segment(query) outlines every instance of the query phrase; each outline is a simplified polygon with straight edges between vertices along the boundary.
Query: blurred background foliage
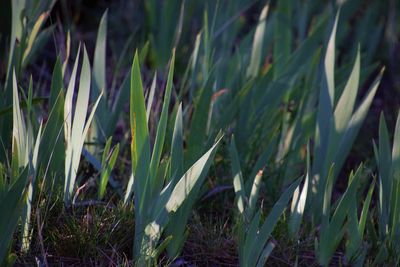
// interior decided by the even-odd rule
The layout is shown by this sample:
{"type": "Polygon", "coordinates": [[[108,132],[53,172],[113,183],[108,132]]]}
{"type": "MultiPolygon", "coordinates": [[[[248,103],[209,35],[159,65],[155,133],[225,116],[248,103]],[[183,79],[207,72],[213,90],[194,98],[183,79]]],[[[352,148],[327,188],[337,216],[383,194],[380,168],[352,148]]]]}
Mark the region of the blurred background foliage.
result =
{"type": "MultiPolygon", "coordinates": [[[[72,108],[73,97],[64,99],[64,82],[70,80],[72,94],[76,78],[93,78],[90,102],[99,101],[86,141],[76,153],[83,158],[71,191],[77,195],[93,173],[100,172],[102,189],[94,196],[115,203],[114,211],[90,211],[99,226],[105,217],[114,223],[119,218],[132,231],[132,207],[124,207],[118,202],[126,189],[124,204],[130,201],[134,181],[130,151],[132,111],[129,107],[129,83],[141,76],[150,140],[157,140],[160,125],[162,138],[159,162],[151,163],[155,170],[151,177],[164,180],[149,191],[161,190],[169,179],[174,180],[195,163],[219,139],[221,130],[225,134],[212,167],[207,157],[206,171],[210,166],[210,174],[197,174],[204,183],[193,188],[192,198],[183,204],[176,217],[164,215],[174,222],[184,221],[166,226],[166,232],[179,236],[167,250],[171,259],[182,252],[188,260],[196,261],[193,251],[197,250],[228,263],[236,264],[234,230],[240,229],[239,240],[257,240],[246,230],[261,221],[271,222],[271,228],[264,231],[265,237],[255,258],[245,246],[239,246],[239,262],[245,267],[247,258],[261,263],[275,245],[275,240],[267,239],[275,226],[276,239],[292,249],[300,239],[285,237],[287,218],[277,221],[294,192],[300,195],[300,176],[323,176],[315,203],[303,209],[307,223],[299,230],[303,215],[290,222],[291,236],[300,231],[307,251],[300,253],[298,244],[290,260],[315,249],[314,260],[320,264],[339,263],[343,253],[334,254],[336,247],[330,247],[321,236],[328,232],[336,210],[347,210],[351,230],[357,229],[360,235],[340,244],[344,230],[339,227],[340,237],[336,245],[351,258],[361,249],[365,259],[367,248],[373,251],[369,264],[398,263],[396,241],[397,226],[388,222],[391,212],[396,211],[389,202],[396,203],[396,196],[371,200],[376,180],[391,176],[392,167],[383,164],[390,148],[395,126],[400,103],[400,3],[395,0],[338,0],[334,1],[290,0],[203,0],[98,0],[13,0],[0,3],[0,90],[1,174],[5,183],[0,196],[23,211],[21,233],[28,228],[30,217],[41,219],[30,213],[46,205],[41,192],[49,192],[63,181],[64,154],[56,155],[48,168],[39,163],[49,161],[52,155],[42,148],[53,144],[57,151],[63,151],[71,140],[55,138],[57,132],[46,125],[57,125],[62,130],[64,107],[72,108]],[[344,117],[342,126],[356,135],[346,140],[330,125],[320,131],[326,117],[335,124],[344,117]],[[168,165],[176,148],[171,140],[182,143],[178,172],[171,174],[168,165]],[[29,136],[24,152],[25,162],[20,164],[23,152],[16,156],[15,131],[29,136]],[[366,227],[358,222],[358,214],[364,208],[352,203],[373,203],[366,227]],[[231,219],[235,207],[232,186],[233,176],[236,196],[252,203],[244,208],[238,205],[240,215],[231,219]],[[347,120],[362,103],[367,103],[362,117],[356,127],[347,120]],[[350,96],[345,115],[332,109],[340,104],[342,95],[350,96]],[[323,106],[325,88],[334,91],[331,107],[323,106]],[[379,220],[384,221],[393,233],[390,239],[382,228],[373,224],[379,220]],[[40,147],[37,168],[32,159],[36,145],[40,147]],[[365,227],[371,242],[368,246],[362,246],[365,227]],[[48,169],[55,182],[44,182],[48,169]],[[136,50],[135,75],[133,79],[132,59],[136,50]],[[273,207],[274,216],[267,216],[263,210],[273,207]],[[32,197],[37,200],[35,208],[28,206],[32,197]],[[343,139],[348,146],[341,150],[338,144],[343,139]],[[371,140],[380,140],[374,152],[371,140]],[[83,64],[77,61],[80,51],[84,56],[83,64]],[[27,120],[16,123],[25,111],[27,120]],[[75,57],[77,73],[70,65],[75,57]],[[221,250],[230,252],[229,256],[217,254],[221,250]],[[318,134],[325,130],[326,135],[318,140],[318,134]],[[355,81],[346,91],[348,80],[355,81]],[[26,169],[15,168],[16,161],[26,169]],[[315,236],[320,236],[320,243],[314,243],[315,236]],[[336,82],[333,87],[328,83],[330,78],[336,82]],[[254,215],[252,210],[258,207],[260,211],[254,215]],[[29,189],[23,189],[23,183],[30,185],[29,189]],[[318,205],[325,206],[323,215],[318,205]],[[111,149],[111,142],[120,144],[111,149]],[[107,191],[107,182],[114,189],[107,191]],[[321,234],[316,230],[321,222],[321,234]],[[331,73],[326,66],[334,66],[331,73]],[[113,160],[108,161],[110,150],[113,160]],[[15,109],[20,102],[21,111],[15,109]],[[11,192],[19,198],[12,199],[11,192]]],[[[45,241],[53,251],[81,257],[85,254],[80,250],[89,244],[97,243],[88,253],[88,257],[95,257],[99,246],[122,239],[118,263],[132,257],[132,238],[124,236],[123,229],[117,227],[115,236],[102,237],[100,232],[87,231],[69,241],[64,238],[77,230],[87,215],[79,213],[62,219],[63,232],[51,223],[60,223],[54,214],[43,228],[48,237],[45,241]],[[60,245],[64,240],[67,248],[63,250],[60,245]]],[[[61,199],[55,198],[54,213],[62,213],[61,199]]],[[[9,242],[15,229],[11,226],[4,237],[9,242]]],[[[77,111],[86,118],[88,105],[77,111]]],[[[9,210],[15,224],[20,216],[9,210]]],[[[7,248],[2,248],[0,256],[7,255],[7,248]]],[[[298,207],[293,196],[292,211],[298,207]]],[[[29,241],[20,246],[28,251],[29,241]]],[[[151,257],[161,256],[156,248],[151,257]]],[[[147,141],[150,147],[156,146],[156,141],[147,141]]],[[[16,259],[9,258],[4,261],[11,263],[16,259]]],[[[170,260],[164,256],[164,265],[170,260]]],[[[396,152],[396,139],[392,147],[396,152]]],[[[134,219],[143,215],[137,212],[134,219]]],[[[282,247],[278,253],[286,253],[282,247]]]]}

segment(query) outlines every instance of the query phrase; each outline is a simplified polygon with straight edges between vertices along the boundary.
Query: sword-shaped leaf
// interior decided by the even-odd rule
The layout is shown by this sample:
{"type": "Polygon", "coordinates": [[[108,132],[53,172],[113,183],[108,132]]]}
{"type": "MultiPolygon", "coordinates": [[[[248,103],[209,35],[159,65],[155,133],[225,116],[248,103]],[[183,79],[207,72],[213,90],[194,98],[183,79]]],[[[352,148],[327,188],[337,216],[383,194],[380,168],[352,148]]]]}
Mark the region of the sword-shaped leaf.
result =
{"type": "Polygon", "coordinates": [[[66,96],[64,114],[64,124],[66,144],[65,178],[64,189],[64,202],[66,205],[70,205],[73,192],[83,146],[88,130],[101,97],[101,94],[95,103],[87,120],[86,119],[88,109],[91,77],[89,61],[85,47],[84,50],[84,54],[79,84],[79,89],[74,114],[72,114],[73,106],[73,97],[76,75],[77,64],[79,57],[79,51],[71,77],[66,96]],[[71,119],[72,115],[74,116],[73,120],[73,124],[71,124],[71,119]]]}
{"type": "Polygon", "coordinates": [[[175,61],[175,50],[173,50],[169,71],[167,81],[165,93],[161,115],[157,130],[155,142],[153,150],[152,159],[151,157],[149,176],[151,184],[151,188],[155,188],[155,185],[158,168],[160,161],[162,152],[164,145],[165,134],[168,120],[168,115],[169,111],[168,109],[170,101],[171,94],[173,82],[174,67],[175,61]]]}
{"type": "Polygon", "coordinates": [[[249,77],[254,77],[258,76],[260,65],[261,65],[262,55],[263,42],[266,22],[266,18],[268,13],[269,6],[268,2],[264,7],[261,12],[256,30],[254,34],[250,63],[247,69],[246,75],[249,77]]]}
{"type": "Polygon", "coordinates": [[[6,258],[14,231],[17,225],[21,210],[26,203],[27,190],[24,190],[28,180],[28,171],[26,167],[18,177],[14,178],[15,181],[2,196],[0,200],[0,210],[2,214],[0,221],[0,264],[6,258]]]}

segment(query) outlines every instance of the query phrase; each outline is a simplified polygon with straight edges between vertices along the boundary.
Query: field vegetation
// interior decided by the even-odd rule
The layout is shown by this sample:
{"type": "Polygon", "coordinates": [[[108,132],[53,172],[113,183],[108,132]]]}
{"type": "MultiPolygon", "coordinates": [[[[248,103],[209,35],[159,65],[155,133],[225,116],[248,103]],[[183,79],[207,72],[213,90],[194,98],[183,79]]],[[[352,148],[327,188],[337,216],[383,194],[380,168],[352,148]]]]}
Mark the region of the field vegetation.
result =
{"type": "Polygon", "coordinates": [[[400,4],[394,0],[300,1],[224,0],[134,0],[130,1],[4,0],[0,5],[0,146],[0,266],[243,266],[400,266],[400,4]]]}

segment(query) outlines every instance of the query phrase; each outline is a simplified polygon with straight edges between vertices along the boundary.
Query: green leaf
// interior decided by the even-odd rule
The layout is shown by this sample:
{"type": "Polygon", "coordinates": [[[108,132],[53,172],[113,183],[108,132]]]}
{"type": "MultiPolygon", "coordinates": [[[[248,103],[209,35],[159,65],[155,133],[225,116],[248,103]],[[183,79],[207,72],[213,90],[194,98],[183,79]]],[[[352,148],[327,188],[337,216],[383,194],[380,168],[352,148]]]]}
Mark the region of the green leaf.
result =
{"type": "Polygon", "coordinates": [[[98,195],[99,193],[99,199],[103,198],[105,193],[107,184],[112,170],[114,167],[119,151],[119,144],[115,145],[111,153],[110,152],[112,137],[110,137],[107,141],[106,146],[105,146],[102,158],[102,162],[101,164],[102,168],[101,172],[99,190],[98,195]]]}
{"type": "Polygon", "coordinates": [[[222,136],[201,158],[197,160],[181,178],[176,185],[173,190],[170,198],[166,204],[166,209],[168,213],[172,212],[176,212],[176,211],[186,198],[195,185],[198,181],[203,171],[208,169],[211,164],[214,154],[219,143],[222,138],[222,136]]]}
{"type": "Polygon", "coordinates": [[[58,56],[53,70],[52,81],[51,80],[50,96],[49,105],[51,109],[53,108],[59,95],[63,88],[63,78],[61,60],[59,56],[58,56]]]}
{"type": "Polygon", "coordinates": [[[324,64],[324,70],[321,89],[319,95],[319,100],[317,116],[317,123],[315,137],[315,144],[314,154],[317,155],[314,160],[312,172],[313,195],[315,196],[314,201],[314,216],[322,203],[322,193],[317,193],[324,191],[326,182],[325,178],[330,164],[332,163],[328,158],[331,154],[328,153],[330,140],[333,139],[331,132],[334,123],[332,114],[333,112],[335,96],[334,72],[335,60],[335,43],[337,26],[339,14],[338,10],[335,20],[328,44],[327,50],[325,55],[324,64]]]}
{"type": "Polygon", "coordinates": [[[331,106],[334,106],[335,94],[335,79],[334,75],[335,63],[335,51],[336,35],[338,20],[340,12],[339,10],[336,15],[331,35],[329,40],[325,58],[324,62],[327,87],[329,95],[330,101],[331,106]]]}
{"type": "Polygon", "coordinates": [[[250,63],[247,69],[246,75],[249,77],[257,77],[259,72],[260,64],[261,66],[262,55],[263,41],[265,33],[264,34],[265,31],[266,19],[269,7],[269,3],[267,3],[264,7],[261,12],[256,30],[254,34],[250,63]]]}
{"type": "MultiPolygon", "coordinates": [[[[63,165],[65,161],[65,153],[57,153],[54,151],[65,151],[64,136],[64,126],[63,128],[64,120],[64,93],[62,89],[60,91],[53,105],[52,105],[48,119],[44,126],[43,133],[40,146],[38,158],[38,167],[46,166],[48,169],[48,173],[53,174],[57,173],[61,174],[65,169],[63,165]]],[[[60,178],[56,182],[58,185],[60,182],[60,178]]]]}
{"type": "Polygon", "coordinates": [[[130,200],[134,190],[134,176],[132,172],[129,178],[125,193],[124,198],[124,205],[127,205],[130,200]]]}
{"type": "Polygon", "coordinates": [[[74,115],[73,124],[71,125],[73,93],[74,89],[76,74],[77,63],[79,58],[79,52],[78,54],[68,88],[65,103],[65,109],[64,114],[65,118],[64,123],[65,128],[66,150],[65,175],[64,192],[64,201],[66,205],[70,205],[73,192],[83,146],[87,133],[95,112],[101,98],[101,94],[97,99],[86,122],[88,107],[91,77],[90,66],[86,50],[84,47],[84,54],[79,84],[79,88],[74,115]]]}
{"type": "Polygon", "coordinates": [[[122,112],[125,107],[125,105],[128,101],[130,92],[130,75],[128,74],[123,81],[119,89],[115,100],[113,106],[111,110],[111,114],[108,121],[108,126],[106,130],[105,131],[106,134],[111,135],[113,134],[113,130],[114,130],[117,124],[119,118],[122,112]]]}
{"type": "Polygon", "coordinates": [[[187,160],[185,160],[185,166],[189,166],[203,153],[204,149],[204,143],[206,139],[207,131],[208,113],[209,115],[212,98],[213,90],[213,86],[214,80],[210,77],[209,77],[203,88],[199,92],[199,97],[194,106],[194,110],[192,115],[192,119],[190,125],[190,130],[187,141],[187,160]]]}
{"type": "Polygon", "coordinates": [[[171,146],[171,173],[173,182],[171,183],[174,185],[176,184],[177,180],[183,173],[183,128],[182,107],[182,103],[179,103],[178,110],[176,116],[173,134],[171,146]]]}
{"type": "Polygon", "coordinates": [[[65,97],[64,114],[65,136],[66,141],[71,139],[72,123],[73,110],[72,109],[73,104],[74,88],[75,90],[76,75],[79,61],[80,51],[80,46],[79,46],[76,58],[67,89],[66,95],[65,97]]]}
{"type": "Polygon", "coordinates": [[[334,115],[335,127],[337,133],[340,134],[344,132],[350,120],[353,113],[354,106],[358,90],[360,73],[360,48],[358,48],[357,55],[352,71],[337,105],[335,109],[334,115]]]}
{"type": "Polygon", "coordinates": [[[261,267],[265,266],[265,264],[268,258],[272,251],[275,247],[275,244],[271,242],[269,242],[265,247],[257,263],[256,267],[261,267]]]}
{"type": "Polygon", "coordinates": [[[350,229],[351,225],[348,228],[349,233],[349,238],[348,243],[346,247],[346,255],[353,264],[359,266],[363,266],[364,262],[367,251],[366,247],[363,244],[363,240],[366,222],[368,217],[368,213],[370,208],[370,204],[375,185],[375,182],[373,182],[370,187],[366,198],[364,202],[359,222],[357,222],[357,203],[355,199],[352,200],[353,211],[350,211],[349,218],[350,222],[348,223],[353,223],[354,219],[355,227],[350,229]]]}
{"type": "Polygon", "coordinates": [[[15,72],[14,70],[13,75],[13,153],[17,153],[18,157],[16,158],[17,162],[16,163],[18,167],[25,167],[28,162],[28,155],[27,153],[28,149],[26,124],[21,111],[19,104],[18,90],[15,72]]]}
{"type": "Polygon", "coordinates": [[[391,209],[392,217],[392,239],[394,240],[395,236],[400,234],[400,219],[399,221],[400,213],[400,113],[398,114],[394,135],[393,147],[392,152],[392,205],[391,209]]]}
{"type": "Polygon", "coordinates": [[[307,147],[307,165],[306,174],[303,187],[300,195],[300,190],[300,186],[296,188],[292,201],[291,210],[291,214],[289,222],[289,230],[292,237],[296,236],[299,230],[302,220],[306,204],[308,193],[309,182],[310,170],[310,148],[308,142],[307,147]]]}
{"type": "Polygon", "coordinates": [[[105,90],[106,86],[106,51],[107,29],[107,24],[108,10],[106,10],[103,15],[100,22],[96,41],[96,45],[94,54],[93,67],[93,78],[95,83],[98,90],[105,90]]]}
{"type": "Polygon", "coordinates": [[[16,180],[14,184],[12,184],[0,201],[0,208],[2,215],[0,221],[0,264],[6,258],[14,231],[17,225],[20,214],[22,208],[26,202],[27,191],[24,190],[27,183],[28,177],[28,171],[26,167],[23,172],[22,170],[20,177],[14,178],[16,180]]]}
{"type": "MultiPolygon", "coordinates": [[[[9,51],[9,57],[7,67],[7,74],[5,88],[8,88],[8,84],[10,83],[10,75],[12,75],[13,67],[14,69],[16,64],[13,64],[13,61],[17,59],[13,58],[16,56],[15,47],[16,41],[21,41],[22,34],[23,30],[23,24],[21,18],[21,14],[25,7],[26,2],[22,0],[18,0],[16,1],[12,1],[11,3],[12,9],[11,7],[12,12],[11,21],[11,31],[9,51]]],[[[17,68],[17,72],[18,74],[18,70],[17,68]]]]}
{"type": "Polygon", "coordinates": [[[154,98],[154,96],[156,85],[157,77],[157,73],[155,73],[154,76],[150,89],[150,90],[147,103],[146,111],[146,115],[147,123],[149,122],[149,118],[153,102],[154,98]]]}
{"type": "Polygon", "coordinates": [[[261,169],[254,178],[252,188],[250,192],[249,201],[249,203],[247,215],[248,216],[252,217],[253,214],[255,210],[259,194],[261,180],[262,178],[263,172],[261,169]]]}
{"type": "MultiPolygon", "coordinates": [[[[28,171],[28,175],[29,179],[26,203],[23,210],[22,217],[22,239],[21,252],[27,253],[30,248],[30,244],[32,237],[33,230],[30,229],[32,224],[31,220],[32,202],[33,204],[34,188],[37,171],[37,163],[39,147],[41,140],[42,127],[42,123],[41,123],[38,131],[35,143],[30,145],[27,149],[28,159],[29,157],[28,171]]],[[[28,136],[33,138],[33,134],[32,131],[27,131],[29,132],[28,136]]],[[[30,125],[27,126],[30,127],[30,125]]]]}
{"type": "Polygon", "coordinates": [[[386,122],[383,113],[381,113],[379,127],[379,167],[379,201],[380,221],[379,228],[382,235],[384,235],[388,226],[389,222],[390,204],[390,194],[392,185],[391,168],[392,161],[391,154],[391,147],[386,122]]]}
{"type": "Polygon", "coordinates": [[[254,242],[257,237],[259,231],[259,227],[261,215],[261,210],[258,210],[254,217],[250,220],[249,220],[243,216],[239,222],[240,231],[244,232],[245,237],[243,241],[242,239],[240,244],[239,242],[239,248],[242,252],[242,258],[239,260],[243,261],[246,260],[249,254],[252,253],[251,248],[252,243],[254,242]]]}
{"type": "Polygon", "coordinates": [[[73,148],[77,148],[79,143],[83,143],[82,136],[83,131],[85,124],[86,116],[88,108],[91,78],[90,79],[91,74],[88,56],[85,47],[84,49],[84,54],[81,72],[80,76],[79,87],[76,104],[75,112],[72,127],[71,138],[75,144],[73,148]]]}
{"type": "MultiPolygon", "coordinates": [[[[361,176],[362,165],[360,165],[350,182],[350,183],[344,194],[342,196],[338,204],[330,221],[326,222],[326,219],[323,223],[321,229],[319,246],[317,251],[318,257],[318,262],[322,265],[328,265],[330,261],[332,256],[340,242],[344,234],[346,227],[343,226],[345,219],[348,214],[352,201],[354,201],[357,188],[359,184],[360,174],[361,176]]],[[[328,205],[326,205],[328,210],[324,216],[329,220],[330,204],[330,200],[328,205]]],[[[329,202],[324,200],[324,207],[326,202],[329,202]]]]}
{"type": "MultiPolygon", "coordinates": [[[[148,177],[150,162],[150,145],[148,128],[147,124],[145,103],[138,56],[137,50],[132,65],[131,75],[130,98],[130,118],[131,134],[132,138],[131,145],[132,173],[132,177],[134,177],[133,183],[136,212],[138,214],[142,214],[142,210],[149,197],[148,193],[149,189],[148,184],[148,177]]],[[[137,231],[141,231],[141,220],[144,218],[138,217],[137,224],[137,231]]],[[[139,236],[135,234],[135,237],[141,240],[139,236]]],[[[135,254],[140,253],[137,249],[135,254]]]]}
{"type": "Polygon", "coordinates": [[[383,73],[384,69],[382,69],[379,75],[371,85],[364,98],[361,103],[352,116],[350,121],[342,137],[334,159],[336,165],[338,169],[342,166],[346,157],[343,155],[348,155],[356,137],[366,117],[373,99],[379,86],[383,73]]]}
{"type": "Polygon", "coordinates": [[[50,13],[49,12],[45,12],[41,14],[35,23],[31,32],[28,39],[28,42],[23,54],[22,62],[26,62],[25,61],[31,51],[32,48],[36,38],[38,34],[41,27],[46,20],[50,13]]]}
{"type": "Polygon", "coordinates": [[[246,195],[240,164],[238,155],[233,135],[232,138],[230,148],[230,154],[232,163],[231,164],[234,188],[237,200],[237,205],[238,209],[241,214],[244,214],[246,202],[246,195]]]}
{"type": "Polygon", "coordinates": [[[289,0],[279,0],[277,4],[275,15],[274,26],[274,45],[273,49],[274,65],[274,76],[275,80],[284,70],[284,67],[290,56],[292,44],[292,29],[291,25],[292,21],[292,9],[293,3],[289,0]]]}
{"type": "Polygon", "coordinates": [[[330,168],[328,173],[327,180],[324,192],[323,193],[323,204],[322,217],[323,215],[322,224],[322,228],[327,227],[328,227],[330,219],[331,200],[333,187],[334,183],[334,177],[333,175],[335,166],[333,163],[330,168]]]}
{"type": "MultiPolygon", "coordinates": [[[[267,163],[270,159],[273,154],[277,144],[277,140],[276,136],[273,136],[264,152],[259,156],[256,162],[253,167],[249,177],[255,177],[260,170],[265,168],[265,167],[267,163]]],[[[247,192],[249,189],[251,180],[247,181],[245,186],[247,192]]]]}
{"type": "MultiPolygon", "coordinates": [[[[168,109],[170,101],[171,94],[173,82],[173,78],[175,58],[175,50],[173,50],[171,61],[170,69],[169,70],[167,82],[165,95],[160,119],[158,126],[157,131],[153,152],[150,164],[150,171],[149,175],[151,184],[151,188],[154,189],[156,185],[156,177],[161,156],[164,144],[165,136],[166,129],[168,120],[168,114],[169,110],[168,109]]],[[[155,192],[152,192],[153,195],[155,192]]]]}
{"type": "Polygon", "coordinates": [[[273,207],[264,222],[260,230],[256,236],[252,241],[248,249],[249,253],[245,260],[249,266],[255,266],[257,261],[260,257],[266,243],[268,239],[279,219],[281,215],[285,209],[289,201],[292,196],[294,191],[300,183],[300,179],[298,179],[285,190],[273,207]]]}
{"type": "Polygon", "coordinates": [[[291,215],[289,223],[289,230],[293,237],[296,235],[300,227],[304,211],[307,200],[308,194],[308,189],[310,185],[311,166],[311,162],[310,153],[311,155],[310,147],[310,143],[308,140],[306,150],[306,175],[302,191],[300,196],[300,186],[296,189],[292,200],[291,211],[291,215]]]}
{"type": "MultiPolygon", "coordinates": [[[[143,89],[138,58],[138,55],[136,51],[131,72],[131,86],[130,90],[131,94],[130,99],[130,120],[132,140],[131,146],[132,166],[132,170],[136,178],[137,176],[138,188],[143,188],[142,186],[144,181],[147,177],[147,171],[150,161],[150,151],[149,136],[146,117],[146,110],[144,100],[143,89]]],[[[139,194],[141,193],[137,192],[135,193],[139,194]]]]}
{"type": "Polygon", "coordinates": [[[149,50],[150,44],[150,43],[151,42],[147,41],[146,42],[140,50],[139,56],[139,60],[140,62],[144,62],[147,56],[149,50]]]}
{"type": "Polygon", "coordinates": [[[374,190],[375,186],[375,182],[373,182],[370,187],[366,198],[363,204],[363,206],[359,222],[359,226],[358,230],[361,237],[363,236],[365,228],[367,217],[368,219],[368,214],[372,197],[374,190]]]}
{"type": "Polygon", "coordinates": [[[33,84],[32,77],[31,75],[29,82],[28,91],[27,108],[28,123],[30,123],[32,109],[33,97],[33,84]]]}
{"type": "Polygon", "coordinates": [[[155,245],[160,237],[163,230],[167,225],[173,227],[167,229],[168,235],[173,237],[173,245],[169,246],[169,253],[178,253],[185,237],[185,227],[187,218],[191,211],[192,203],[197,196],[197,194],[193,194],[192,190],[201,185],[212,162],[217,146],[221,139],[220,139],[186,172],[172,189],[171,182],[162,190],[157,199],[155,199],[155,204],[152,208],[152,218],[145,228],[144,247],[142,246],[141,250],[147,250],[155,245]],[[182,205],[186,205],[182,211],[182,205]],[[169,220],[172,223],[168,224],[169,220]]]}
{"type": "MultiPolygon", "coordinates": [[[[102,94],[102,98],[97,109],[94,123],[87,139],[88,142],[93,144],[106,142],[106,136],[113,134],[113,125],[110,125],[111,110],[109,110],[107,89],[106,78],[106,55],[107,25],[108,11],[106,10],[102,17],[99,25],[94,54],[92,78],[93,78],[91,100],[94,101],[102,94]]],[[[94,145],[87,148],[96,156],[100,153],[98,146],[94,145]]]]}
{"type": "Polygon", "coordinates": [[[156,249],[153,256],[154,259],[157,259],[160,255],[170,243],[172,239],[172,236],[167,236],[169,237],[166,237],[156,249]]]}
{"type": "MultiPolygon", "coordinates": [[[[8,106],[0,109],[0,117],[6,115],[11,114],[13,111],[13,106],[12,104],[8,106]]],[[[37,97],[32,99],[32,106],[34,105],[38,105],[44,102],[48,98],[44,97],[37,97]]],[[[22,100],[21,100],[19,104],[22,109],[26,109],[27,107],[27,102],[22,100]]]]}
{"type": "Polygon", "coordinates": [[[392,156],[392,164],[393,176],[396,180],[400,180],[400,113],[399,111],[398,115],[395,128],[393,141],[392,156]]]}

